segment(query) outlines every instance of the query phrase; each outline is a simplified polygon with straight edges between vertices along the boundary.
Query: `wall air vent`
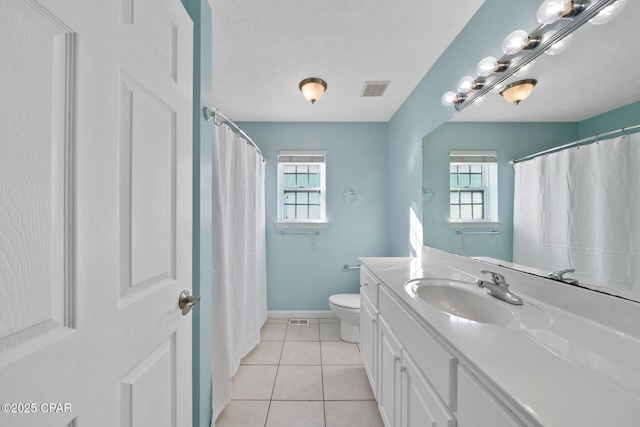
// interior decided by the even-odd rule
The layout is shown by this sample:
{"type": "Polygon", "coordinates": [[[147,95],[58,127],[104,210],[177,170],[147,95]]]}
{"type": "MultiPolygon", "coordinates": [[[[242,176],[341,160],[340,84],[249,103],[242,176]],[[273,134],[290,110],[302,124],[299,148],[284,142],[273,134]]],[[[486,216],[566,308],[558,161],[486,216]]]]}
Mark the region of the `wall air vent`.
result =
{"type": "Polygon", "coordinates": [[[389,85],[390,81],[365,81],[361,94],[361,97],[378,97],[383,95],[389,85]]]}

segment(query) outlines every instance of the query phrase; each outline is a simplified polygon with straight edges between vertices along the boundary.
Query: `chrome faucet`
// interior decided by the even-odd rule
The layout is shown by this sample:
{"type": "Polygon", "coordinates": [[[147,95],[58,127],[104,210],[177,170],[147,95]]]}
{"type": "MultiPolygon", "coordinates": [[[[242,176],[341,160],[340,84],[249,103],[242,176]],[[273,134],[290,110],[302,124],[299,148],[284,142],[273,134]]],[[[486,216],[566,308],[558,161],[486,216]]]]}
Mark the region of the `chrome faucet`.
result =
{"type": "Polygon", "coordinates": [[[566,278],[562,276],[567,273],[571,273],[575,272],[575,270],[570,268],[571,269],[566,269],[555,271],[549,274],[547,277],[557,281],[561,281],[566,283],[575,285],[579,284],[578,280],[573,278],[566,278]]]}
{"type": "Polygon", "coordinates": [[[481,288],[487,288],[489,294],[508,303],[516,305],[522,305],[524,300],[509,291],[509,287],[503,275],[492,271],[482,269],[479,271],[483,274],[489,274],[492,276],[493,282],[485,281],[480,279],[476,279],[476,284],[481,288]]]}

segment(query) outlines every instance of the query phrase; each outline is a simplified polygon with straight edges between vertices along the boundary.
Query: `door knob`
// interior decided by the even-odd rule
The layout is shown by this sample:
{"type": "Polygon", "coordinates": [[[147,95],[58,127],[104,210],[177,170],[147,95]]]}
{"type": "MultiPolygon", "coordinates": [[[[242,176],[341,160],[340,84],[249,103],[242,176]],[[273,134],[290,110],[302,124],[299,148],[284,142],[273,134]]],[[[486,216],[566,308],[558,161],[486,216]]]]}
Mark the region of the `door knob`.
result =
{"type": "Polygon", "coordinates": [[[183,290],[179,297],[179,307],[182,311],[183,316],[184,315],[188,314],[193,306],[197,305],[201,301],[199,296],[191,296],[188,290],[183,290]]]}

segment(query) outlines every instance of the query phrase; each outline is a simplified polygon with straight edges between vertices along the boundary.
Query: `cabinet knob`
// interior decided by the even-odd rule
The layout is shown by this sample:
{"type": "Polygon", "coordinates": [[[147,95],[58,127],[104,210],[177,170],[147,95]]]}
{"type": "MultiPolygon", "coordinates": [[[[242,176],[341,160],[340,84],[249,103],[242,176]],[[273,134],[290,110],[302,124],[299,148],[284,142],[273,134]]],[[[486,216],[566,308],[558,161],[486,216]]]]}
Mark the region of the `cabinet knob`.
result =
{"type": "Polygon", "coordinates": [[[402,365],[400,367],[400,372],[405,372],[406,370],[406,366],[402,365]]]}

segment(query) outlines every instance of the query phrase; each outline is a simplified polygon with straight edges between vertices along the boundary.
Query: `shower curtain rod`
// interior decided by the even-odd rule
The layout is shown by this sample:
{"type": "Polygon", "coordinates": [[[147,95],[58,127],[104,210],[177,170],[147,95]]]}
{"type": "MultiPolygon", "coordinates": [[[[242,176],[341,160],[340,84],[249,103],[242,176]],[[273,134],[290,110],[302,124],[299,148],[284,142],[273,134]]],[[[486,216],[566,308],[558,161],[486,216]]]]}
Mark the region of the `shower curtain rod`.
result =
{"type": "Polygon", "coordinates": [[[228,125],[232,130],[235,133],[246,140],[246,142],[253,146],[258,152],[264,161],[264,157],[261,152],[259,148],[251,138],[231,120],[223,114],[215,107],[208,107],[206,105],[203,109],[203,115],[207,122],[208,121],[214,120],[214,124],[218,125],[224,123],[228,125]]]}
{"type": "Polygon", "coordinates": [[[517,163],[533,159],[540,156],[560,151],[577,146],[583,145],[587,145],[587,143],[591,143],[599,141],[599,138],[619,133],[623,134],[628,131],[635,130],[640,128],[640,124],[628,127],[625,127],[615,130],[607,132],[602,134],[598,134],[575,141],[561,146],[552,148],[516,159],[510,159],[508,162],[509,165],[513,166],[517,163]]]}

